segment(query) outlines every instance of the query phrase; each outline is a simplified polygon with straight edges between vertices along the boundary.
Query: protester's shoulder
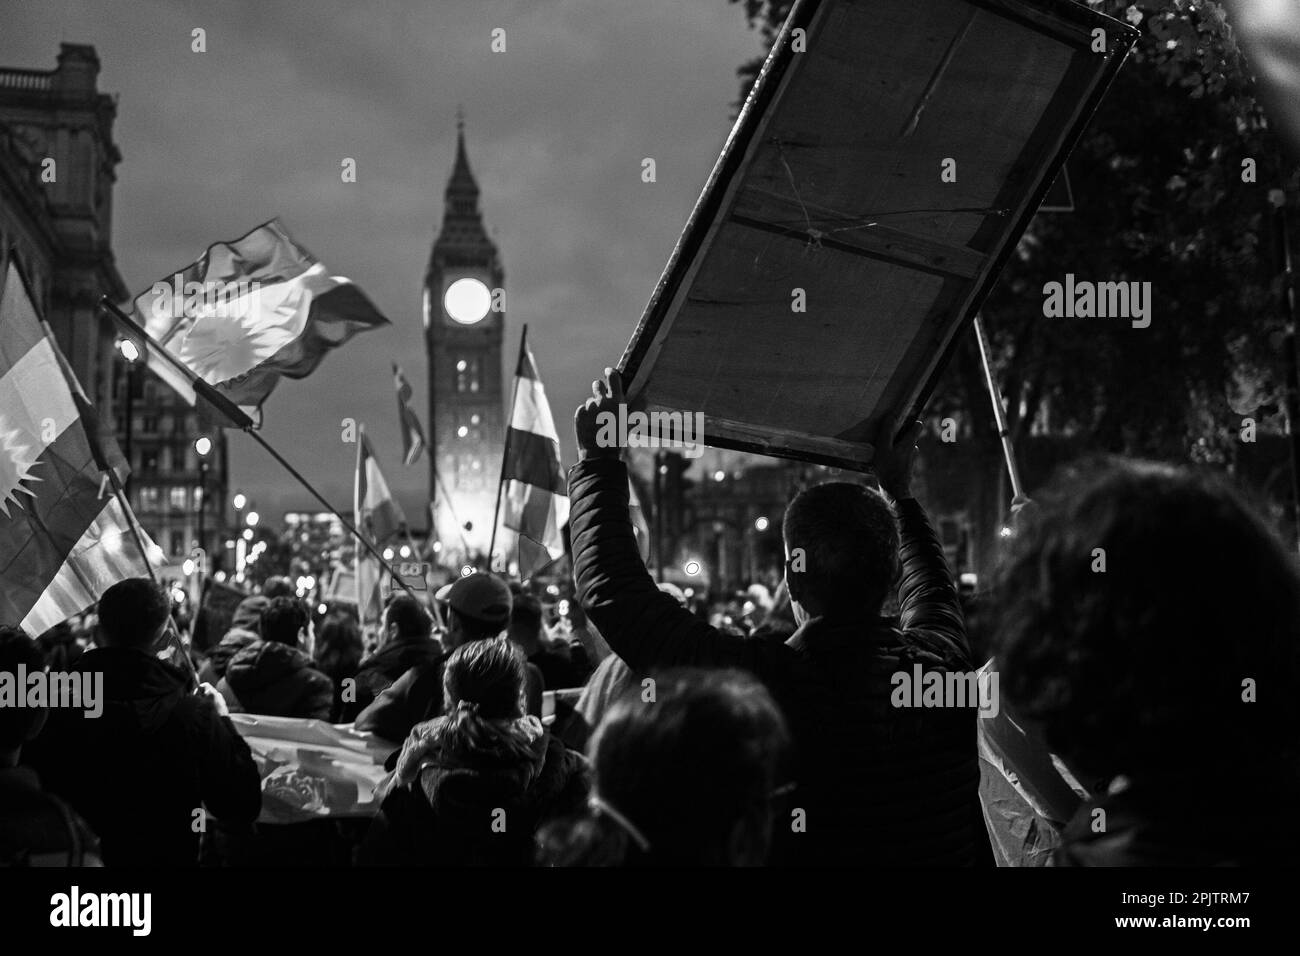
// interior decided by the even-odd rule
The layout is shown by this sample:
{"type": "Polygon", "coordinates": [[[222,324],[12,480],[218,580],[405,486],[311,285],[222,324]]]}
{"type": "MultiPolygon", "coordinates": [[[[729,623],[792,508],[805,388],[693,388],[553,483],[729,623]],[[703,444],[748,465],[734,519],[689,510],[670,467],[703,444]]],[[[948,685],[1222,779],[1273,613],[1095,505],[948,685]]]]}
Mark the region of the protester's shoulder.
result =
{"type": "Polygon", "coordinates": [[[915,627],[904,629],[893,629],[898,646],[909,659],[935,669],[970,669],[974,666],[968,650],[946,633],[923,627],[915,627]]]}

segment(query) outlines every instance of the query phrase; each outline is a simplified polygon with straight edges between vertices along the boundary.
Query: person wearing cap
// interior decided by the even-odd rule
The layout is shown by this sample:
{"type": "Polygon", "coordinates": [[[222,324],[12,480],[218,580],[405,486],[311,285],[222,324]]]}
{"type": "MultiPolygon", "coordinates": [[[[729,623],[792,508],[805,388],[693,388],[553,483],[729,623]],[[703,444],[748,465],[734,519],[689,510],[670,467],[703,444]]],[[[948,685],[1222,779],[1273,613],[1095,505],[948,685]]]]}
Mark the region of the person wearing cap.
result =
{"type": "MultiPolygon", "coordinates": [[[[440,655],[437,659],[411,667],[357,716],[355,724],[356,729],[396,743],[404,741],[413,727],[442,714],[444,658],[440,655]]],[[[444,641],[450,650],[473,641],[490,639],[500,635],[510,620],[512,595],[506,583],[492,574],[477,572],[462,577],[438,590],[434,597],[444,609],[448,628],[444,641]]],[[[535,665],[526,665],[527,713],[540,717],[543,680],[535,665]]]]}

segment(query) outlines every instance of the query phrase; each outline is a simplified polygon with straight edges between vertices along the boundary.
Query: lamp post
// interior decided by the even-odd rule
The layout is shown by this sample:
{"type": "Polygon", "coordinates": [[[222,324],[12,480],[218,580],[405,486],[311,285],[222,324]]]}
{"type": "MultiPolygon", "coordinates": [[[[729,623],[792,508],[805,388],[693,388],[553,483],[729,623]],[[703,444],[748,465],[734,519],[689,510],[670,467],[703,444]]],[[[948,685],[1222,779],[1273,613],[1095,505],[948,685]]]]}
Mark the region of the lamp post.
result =
{"type": "Polygon", "coordinates": [[[211,439],[206,436],[202,436],[195,440],[194,446],[198,457],[199,471],[198,504],[198,547],[207,555],[208,551],[205,538],[205,514],[207,509],[206,476],[208,467],[207,456],[211,452],[212,444],[211,439]]]}
{"type": "Polygon", "coordinates": [[[131,478],[131,462],[133,423],[133,403],[135,387],[135,372],[136,364],[140,356],[138,348],[131,339],[117,339],[116,347],[126,362],[126,388],[124,418],[125,422],[123,452],[128,464],[128,472],[123,482],[123,491],[129,503],[129,490],[131,478]]]}

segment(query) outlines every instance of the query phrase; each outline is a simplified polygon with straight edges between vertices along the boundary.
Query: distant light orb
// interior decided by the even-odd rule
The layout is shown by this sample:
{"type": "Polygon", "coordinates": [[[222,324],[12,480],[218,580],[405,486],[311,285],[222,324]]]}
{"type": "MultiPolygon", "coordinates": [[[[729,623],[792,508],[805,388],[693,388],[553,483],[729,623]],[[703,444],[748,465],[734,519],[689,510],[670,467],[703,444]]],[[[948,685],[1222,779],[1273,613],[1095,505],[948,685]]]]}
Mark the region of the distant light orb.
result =
{"type": "Polygon", "coordinates": [[[448,287],[444,295],[444,306],[448,315],[459,324],[471,325],[476,323],[486,316],[491,306],[491,292],[479,279],[466,277],[457,280],[448,287]]]}
{"type": "Polygon", "coordinates": [[[259,523],[260,517],[259,513],[255,511],[252,511],[247,514],[245,521],[249,528],[255,527],[259,523]]]}
{"type": "Polygon", "coordinates": [[[755,529],[759,532],[764,532],[769,528],[770,524],[769,519],[764,516],[760,516],[755,520],[754,525],[755,529]]]}
{"type": "Polygon", "coordinates": [[[247,503],[247,497],[242,493],[237,493],[233,499],[233,506],[238,510],[242,510],[247,503]]]}
{"type": "Polygon", "coordinates": [[[474,567],[466,565],[461,568],[461,576],[466,577],[474,573],[474,567]]]}
{"type": "Polygon", "coordinates": [[[134,363],[139,359],[140,355],[137,345],[131,339],[121,339],[116,344],[118,349],[128,363],[134,363]]]}
{"type": "Polygon", "coordinates": [[[726,475],[725,471],[721,470],[716,470],[713,476],[715,482],[721,482],[725,480],[726,475]]]}
{"type": "Polygon", "coordinates": [[[457,430],[457,434],[459,438],[463,438],[467,437],[469,430],[467,426],[461,425],[457,430]]]}
{"type": "Polygon", "coordinates": [[[694,576],[699,574],[701,570],[701,564],[697,561],[692,560],[686,562],[684,566],[684,570],[687,575],[694,576]]]}
{"type": "Polygon", "coordinates": [[[411,548],[407,545],[402,545],[399,550],[399,553],[402,558],[407,558],[411,557],[411,548]]]}
{"type": "Polygon", "coordinates": [[[317,608],[318,613],[323,615],[327,613],[328,609],[327,605],[323,603],[320,603],[317,608]]]}
{"type": "Polygon", "coordinates": [[[1012,529],[1008,526],[1004,526],[1000,529],[999,533],[1001,537],[1010,537],[1013,533],[1012,529]]]}
{"type": "Polygon", "coordinates": [[[212,447],[212,443],[210,438],[204,436],[197,439],[194,444],[195,449],[200,457],[208,455],[212,447]]]}
{"type": "Polygon", "coordinates": [[[182,571],[186,576],[193,574],[195,569],[195,565],[193,560],[187,558],[182,564],[182,571]]]}
{"type": "Polygon", "coordinates": [[[394,556],[394,550],[390,547],[384,549],[383,556],[385,561],[391,561],[394,556]]]}

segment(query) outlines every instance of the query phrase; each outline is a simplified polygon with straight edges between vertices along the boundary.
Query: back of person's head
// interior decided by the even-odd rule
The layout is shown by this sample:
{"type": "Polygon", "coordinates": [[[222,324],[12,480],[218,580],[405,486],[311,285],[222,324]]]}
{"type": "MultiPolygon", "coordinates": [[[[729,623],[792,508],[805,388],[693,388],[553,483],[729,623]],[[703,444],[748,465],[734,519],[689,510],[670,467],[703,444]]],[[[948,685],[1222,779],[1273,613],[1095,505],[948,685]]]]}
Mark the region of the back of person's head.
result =
{"type": "Polygon", "coordinates": [[[349,616],[335,613],[328,616],[322,623],[316,634],[315,659],[322,669],[334,676],[349,676],[355,672],[363,656],[364,646],[361,631],[355,620],[349,616]]]}
{"type": "Polygon", "coordinates": [[[1205,766],[1206,761],[1234,760],[1295,749],[1300,718],[1300,581],[1292,555],[1241,495],[1216,476],[1159,464],[1111,459],[1089,461],[1063,472],[1042,494],[1011,541],[997,577],[994,645],[1001,690],[1019,718],[1039,722],[1049,746],[1092,784],[1121,775],[1161,774],[1205,766]],[[1256,703],[1249,681],[1261,685],[1256,703]]]}
{"type": "Polygon", "coordinates": [[[542,607],[537,598],[524,591],[515,597],[511,607],[508,631],[511,638],[523,643],[534,643],[540,639],[542,630],[542,607]]]}
{"type": "Polygon", "coordinates": [[[802,604],[815,603],[822,615],[830,617],[874,617],[895,582],[898,568],[899,530],[892,508],[883,495],[863,485],[844,482],[829,482],[803,489],[787,507],[783,522],[783,534],[788,556],[787,575],[793,598],[802,604]],[[803,562],[794,561],[797,551],[803,562]]]}
{"type": "Polygon", "coordinates": [[[307,626],[307,616],[301,604],[296,598],[284,596],[272,598],[261,615],[259,630],[263,640],[294,646],[298,645],[301,631],[307,626]]]}
{"type": "Polygon", "coordinates": [[[517,726],[524,713],[525,666],[519,651],[508,638],[502,636],[460,644],[446,659],[443,676],[443,702],[445,719],[438,734],[444,746],[463,757],[488,753],[498,757],[514,757],[524,761],[531,758],[532,738],[517,726]]]}
{"type": "Polygon", "coordinates": [[[756,865],[764,863],[771,843],[772,797],[790,738],[785,721],[769,694],[755,678],[740,671],[674,670],[655,675],[654,700],[646,701],[640,693],[626,695],[611,707],[597,729],[589,747],[595,776],[591,815],[551,827],[541,840],[541,859],[559,865],[756,865]]]}
{"type": "Polygon", "coordinates": [[[488,622],[462,614],[450,606],[447,610],[448,620],[452,630],[462,642],[474,642],[494,638],[501,634],[504,626],[498,622],[488,622]]]}
{"type": "MultiPolygon", "coordinates": [[[[20,629],[10,626],[0,626],[0,673],[9,675],[18,694],[25,694],[26,685],[20,683],[19,666],[24,667],[26,674],[40,673],[45,667],[43,656],[37,644],[20,629]]],[[[12,753],[37,734],[44,722],[47,712],[44,707],[32,707],[2,706],[0,710],[0,754],[12,753]]]]}
{"type": "Polygon", "coordinates": [[[267,579],[262,588],[262,595],[270,600],[280,597],[292,597],[297,594],[294,586],[286,576],[272,576],[267,579]]]}
{"type": "Polygon", "coordinates": [[[399,637],[410,639],[429,638],[432,630],[432,619],[426,608],[414,597],[404,592],[392,595],[388,600],[385,611],[385,626],[395,626],[399,637]]]}
{"type": "Polygon", "coordinates": [[[103,643],[110,647],[127,647],[148,650],[160,635],[170,615],[170,601],[165,589],[147,578],[130,578],[118,582],[107,589],[97,604],[98,627],[103,643]]]}

